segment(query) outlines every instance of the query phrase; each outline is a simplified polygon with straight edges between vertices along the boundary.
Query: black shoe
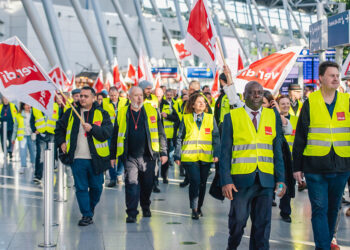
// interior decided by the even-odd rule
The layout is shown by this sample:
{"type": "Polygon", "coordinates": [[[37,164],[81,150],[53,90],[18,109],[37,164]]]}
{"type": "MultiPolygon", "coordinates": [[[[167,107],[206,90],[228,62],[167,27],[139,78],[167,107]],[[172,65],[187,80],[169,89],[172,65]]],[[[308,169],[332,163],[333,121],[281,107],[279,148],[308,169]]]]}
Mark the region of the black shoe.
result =
{"type": "Polygon", "coordinates": [[[200,208],[198,208],[197,211],[199,217],[203,217],[204,216],[200,208]]]}
{"type": "Polygon", "coordinates": [[[148,208],[147,210],[143,210],[143,217],[151,217],[152,215],[150,210],[148,208]]]}
{"type": "Polygon", "coordinates": [[[126,219],[126,223],[135,223],[136,221],[136,217],[128,216],[126,219]]]}
{"type": "Polygon", "coordinates": [[[179,186],[181,187],[185,187],[190,183],[188,181],[184,181],[180,183],[179,186]]]}
{"type": "Polygon", "coordinates": [[[159,188],[156,186],[153,187],[153,192],[156,193],[160,193],[161,192],[159,188]]]}
{"type": "Polygon", "coordinates": [[[286,215],[280,214],[283,221],[288,222],[286,223],[291,223],[291,221],[292,221],[290,216],[288,215],[286,215]]]}
{"type": "Polygon", "coordinates": [[[191,218],[194,220],[198,220],[199,219],[199,215],[197,211],[193,210],[192,209],[192,214],[191,218]]]}
{"type": "Polygon", "coordinates": [[[274,201],[272,201],[272,206],[275,207],[277,206],[277,203],[274,201]]]}
{"type": "Polygon", "coordinates": [[[116,185],[116,181],[110,181],[108,185],[106,186],[109,187],[115,187],[116,185]]]}
{"type": "Polygon", "coordinates": [[[34,176],[33,181],[35,184],[41,184],[41,180],[39,178],[35,177],[34,176]]]}
{"type": "Polygon", "coordinates": [[[92,217],[87,217],[83,216],[81,220],[79,221],[78,225],[81,226],[87,226],[91,224],[93,224],[93,222],[92,217]]]}
{"type": "Polygon", "coordinates": [[[169,182],[167,178],[163,178],[163,182],[164,184],[168,184],[169,182]]]}

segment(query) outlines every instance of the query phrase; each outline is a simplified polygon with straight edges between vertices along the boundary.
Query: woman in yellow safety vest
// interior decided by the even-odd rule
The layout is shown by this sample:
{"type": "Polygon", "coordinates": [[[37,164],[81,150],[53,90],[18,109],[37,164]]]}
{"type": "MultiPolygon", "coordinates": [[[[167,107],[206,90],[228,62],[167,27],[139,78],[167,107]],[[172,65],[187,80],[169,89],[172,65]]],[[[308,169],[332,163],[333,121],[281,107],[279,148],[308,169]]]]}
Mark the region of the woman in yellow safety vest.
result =
{"type": "Polygon", "coordinates": [[[25,169],[27,165],[26,158],[27,160],[27,153],[29,150],[30,160],[31,166],[34,167],[35,161],[35,151],[36,147],[35,142],[36,136],[34,132],[33,134],[30,125],[30,120],[32,111],[31,106],[28,105],[21,102],[19,112],[16,118],[17,120],[17,139],[19,142],[20,155],[21,163],[21,168],[19,172],[21,174],[23,174],[25,169]]]}
{"type": "Polygon", "coordinates": [[[203,216],[201,208],[205,197],[206,183],[212,162],[218,162],[218,158],[220,149],[220,138],[218,128],[215,120],[213,114],[209,114],[205,99],[201,93],[196,93],[191,95],[186,104],[185,111],[179,129],[176,144],[174,158],[178,165],[183,164],[189,179],[189,189],[190,207],[192,210],[192,219],[199,220],[199,216],[203,216]]]}

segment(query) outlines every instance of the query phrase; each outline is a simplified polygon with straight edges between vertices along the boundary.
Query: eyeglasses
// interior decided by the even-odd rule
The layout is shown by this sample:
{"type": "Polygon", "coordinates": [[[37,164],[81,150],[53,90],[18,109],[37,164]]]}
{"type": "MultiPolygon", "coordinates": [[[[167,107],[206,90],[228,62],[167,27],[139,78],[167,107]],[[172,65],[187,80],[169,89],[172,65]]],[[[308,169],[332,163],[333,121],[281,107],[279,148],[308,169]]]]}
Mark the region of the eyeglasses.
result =
{"type": "Polygon", "coordinates": [[[91,96],[87,95],[80,95],[80,98],[89,98],[91,96]]]}

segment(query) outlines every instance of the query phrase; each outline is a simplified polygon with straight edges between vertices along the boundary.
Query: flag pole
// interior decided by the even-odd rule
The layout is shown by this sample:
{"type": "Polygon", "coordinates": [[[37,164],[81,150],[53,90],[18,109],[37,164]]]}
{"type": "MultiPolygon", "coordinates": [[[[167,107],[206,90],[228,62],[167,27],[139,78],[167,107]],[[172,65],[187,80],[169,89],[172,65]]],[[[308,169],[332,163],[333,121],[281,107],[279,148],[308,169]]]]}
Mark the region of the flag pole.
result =
{"type": "MultiPolygon", "coordinates": [[[[216,39],[220,53],[222,59],[225,66],[228,67],[226,63],[226,62],[222,48],[220,41],[218,36],[216,36],[216,39]]],[[[233,84],[232,78],[230,73],[229,75],[228,73],[228,80],[227,78],[228,82],[229,82],[233,84]]]]}
{"type": "MultiPolygon", "coordinates": [[[[70,105],[72,109],[80,120],[82,124],[85,124],[85,122],[75,108],[74,105],[70,105]]],[[[59,91],[66,101],[66,102],[70,102],[69,101],[67,97],[60,88],[59,91]]]]}

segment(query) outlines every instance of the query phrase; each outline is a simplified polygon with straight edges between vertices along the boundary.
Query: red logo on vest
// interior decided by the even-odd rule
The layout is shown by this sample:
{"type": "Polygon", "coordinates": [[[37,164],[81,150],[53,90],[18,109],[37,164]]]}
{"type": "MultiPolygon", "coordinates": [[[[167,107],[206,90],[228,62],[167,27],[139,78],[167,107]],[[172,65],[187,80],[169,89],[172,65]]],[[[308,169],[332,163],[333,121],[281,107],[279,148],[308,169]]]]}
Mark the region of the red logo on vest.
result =
{"type": "Polygon", "coordinates": [[[98,126],[101,126],[101,121],[95,121],[94,124],[98,126]]]}
{"type": "Polygon", "coordinates": [[[337,119],[338,121],[342,121],[345,120],[345,112],[337,112],[337,119]]]}
{"type": "Polygon", "coordinates": [[[156,123],[156,120],[155,116],[151,116],[150,119],[152,123],[156,123]]]}
{"type": "Polygon", "coordinates": [[[211,130],[210,132],[210,128],[205,128],[205,134],[210,134],[211,130]]]}
{"type": "Polygon", "coordinates": [[[294,128],[291,135],[294,136],[295,136],[296,130],[294,128]]]}
{"type": "Polygon", "coordinates": [[[270,127],[266,127],[265,125],[265,134],[268,135],[272,135],[272,128],[270,127]]]}

